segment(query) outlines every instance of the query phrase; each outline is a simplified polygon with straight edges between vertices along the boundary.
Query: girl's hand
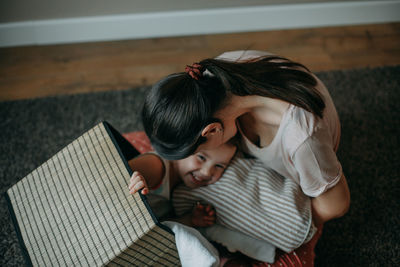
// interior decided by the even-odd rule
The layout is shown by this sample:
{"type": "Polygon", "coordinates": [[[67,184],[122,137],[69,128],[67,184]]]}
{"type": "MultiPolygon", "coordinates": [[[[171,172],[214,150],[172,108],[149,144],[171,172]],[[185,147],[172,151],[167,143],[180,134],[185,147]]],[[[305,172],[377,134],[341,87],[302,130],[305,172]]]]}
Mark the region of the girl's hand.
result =
{"type": "Polygon", "coordinates": [[[192,225],[195,227],[206,227],[210,226],[214,224],[216,220],[216,213],[214,208],[209,204],[205,205],[198,203],[197,204],[192,211],[191,220],[192,225]]]}
{"type": "Polygon", "coordinates": [[[141,189],[143,190],[140,192],[144,195],[145,195],[149,193],[149,189],[146,181],[144,177],[137,171],[134,171],[130,179],[129,186],[130,194],[133,194],[137,192],[141,189]]]}

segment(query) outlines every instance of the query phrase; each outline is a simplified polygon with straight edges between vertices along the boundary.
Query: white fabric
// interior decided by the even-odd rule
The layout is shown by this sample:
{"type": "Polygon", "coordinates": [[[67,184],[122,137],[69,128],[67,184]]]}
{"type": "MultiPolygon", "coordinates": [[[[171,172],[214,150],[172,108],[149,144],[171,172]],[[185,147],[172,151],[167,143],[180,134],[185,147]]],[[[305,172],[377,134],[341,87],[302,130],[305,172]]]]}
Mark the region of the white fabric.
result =
{"type": "Polygon", "coordinates": [[[244,234],[240,232],[231,230],[219,224],[215,224],[209,227],[198,229],[208,240],[214,241],[225,246],[230,252],[236,252],[238,251],[247,256],[253,259],[258,260],[264,262],[273,263],[275,260],[275,253],[276,249],[273,245],[268,242],[260,240],[244,234]]]}
{"type": "MultiPolygon", "coordinates": [[[[268,167],[273,169],[285,177],[291,178],[300,185],[305,194],[312,197],[316,197],[335,185],[336,185],[342,175],[342,170],[341,165],[336,156],[336,151],[338,147],[340,138],[340,122],[333,102],[328,91],[321,81],[314,75],[318,82],[316,89],[323,95],[326,107],[324,111],[322,119],[303,109],[293,105],[289,106],[282,119],[277,133],[270,145],[266,147],[260,148],[255,145],[242,134],[242,148],[245,152],[254,156],[260,160],[268,167]]],[[[268,55],[268,53],[260,51],[234,51],[225,53],[217,57],[229,60],[245,60],[264,55],[268,55]]]]}
{"type": "Polygon", "coordinates": [[[216,248],[198,231],[192,227],[189,227],[179,223],[171,221],[166,221],[162,223],[167,226],[174,232],[175,236],[176,244],[181,263],[183,267],[208,267],[210,266],[215,267],[219,266],[219,254],[216,248]]]}

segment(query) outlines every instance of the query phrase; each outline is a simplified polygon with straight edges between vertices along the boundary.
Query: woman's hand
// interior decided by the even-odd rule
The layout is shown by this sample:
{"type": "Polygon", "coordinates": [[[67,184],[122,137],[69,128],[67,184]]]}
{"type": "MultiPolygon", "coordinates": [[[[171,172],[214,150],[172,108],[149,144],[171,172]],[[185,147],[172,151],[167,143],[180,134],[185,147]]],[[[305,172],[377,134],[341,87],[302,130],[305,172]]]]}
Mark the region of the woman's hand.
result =
{"type": "Polygon", "coordinates": [[[205,205],[198,203],[197,204],[192,211],[191,218],[191,224],[195,227],[206,227],[210,226],[214,224],[216,220],[216,213],[214,208],[209,204],[205,205]]]}
{"type": "Polygon", "coordinates": [[[142,189],[141,193],[144,195],[148,194],[149,192],[149,188],[145,179],[138,171],[134,171],[130,179],[129,186],[130,194],[133,194],[137,192],[141,189],[142,189]]]}

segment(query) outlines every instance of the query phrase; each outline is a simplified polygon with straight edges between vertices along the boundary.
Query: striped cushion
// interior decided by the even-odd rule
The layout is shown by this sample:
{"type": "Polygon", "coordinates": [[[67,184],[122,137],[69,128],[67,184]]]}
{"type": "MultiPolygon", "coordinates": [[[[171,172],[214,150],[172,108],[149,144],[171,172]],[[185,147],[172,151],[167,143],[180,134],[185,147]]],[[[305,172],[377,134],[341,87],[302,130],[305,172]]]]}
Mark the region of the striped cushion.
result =
{"type": "Polygon", "coordinates": [[[298,185],[290,179],[286,179],[272,170],[264,167],[257,159],[246,159],[237,156],[233,160],[220,180],[214,184],[192,190],[182,185],[175,189],[173,196],[173,204],[178,216],[189,211],[197,201],[204,201],[213,205],[217,212],[217,223],[259,239],[267,241],[284,251],[289,252],[299,247],[306,239],[311,228],[311,202],[309,197],[305,196],[298,185]]]}

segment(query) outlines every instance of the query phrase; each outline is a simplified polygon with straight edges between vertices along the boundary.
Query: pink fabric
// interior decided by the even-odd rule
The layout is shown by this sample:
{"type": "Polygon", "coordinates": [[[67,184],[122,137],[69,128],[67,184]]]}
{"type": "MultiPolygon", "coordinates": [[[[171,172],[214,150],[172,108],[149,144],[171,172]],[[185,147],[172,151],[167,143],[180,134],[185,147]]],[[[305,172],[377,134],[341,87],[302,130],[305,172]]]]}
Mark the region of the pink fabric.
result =
{"type": "MultiPolygon", "coordinates": [[[[290,253],[285,253],[279,250],[277,252],[274,264],[271,264],[257,261],[249,258],[239,253],[228,255],[222,255],[221,260],[222,266],[226,267],[231,266],[241,266],[264,267],[270,266],[273,267],[313,267],[314,265],[315,254],[314,250],[318,240],[322,234],[322,226],[319,227],[317,232],[311,240],[290,253]]],[[[154,150],[150,143],[149,139],[143,131],[132,132],[123,134],[124,137],[141,153],[149,152],[154,150]]]]}

